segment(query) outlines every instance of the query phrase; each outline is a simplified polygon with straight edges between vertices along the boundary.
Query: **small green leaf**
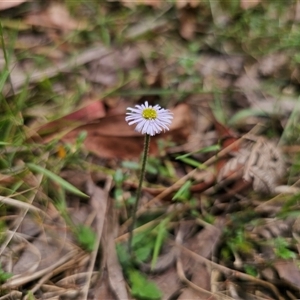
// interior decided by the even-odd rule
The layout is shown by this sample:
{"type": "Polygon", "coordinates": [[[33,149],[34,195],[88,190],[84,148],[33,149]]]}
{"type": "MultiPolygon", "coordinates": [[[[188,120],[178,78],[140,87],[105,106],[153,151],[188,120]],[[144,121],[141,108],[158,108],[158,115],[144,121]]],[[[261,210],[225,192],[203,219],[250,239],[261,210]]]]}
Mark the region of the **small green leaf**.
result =
{"type": "Polygon", "coordinates": [[[140,165],[136,162],[128,161],[124,161],[121,163],[122,167],[133,170],[138,170],[140,169],[140,165]]]}
{"type": "Polygon", "coordinates": [[[161,299],[162,295],[162,293],[158,288],[155,283],[148,280],[143,274],[136,270],[132,269],[130,269],[128,273],[129,274],[129,278],[131,285],[131,293],[133,297],[135,297],[140,300],[157,300],[161,299]]]}
{"type": "Polygon", "coordinates": [[[119,261],[122,266],[123,270],[125,270],[125,271],[130,267],[132,266],[132,261],[129,254],[128,249],[129,248],[124,245],[120,244],[117,244],[116,247],[116,249],[119,261]]]}
{"type": "Polygon", "coordinates": [[[158,229],[157,237],[155,242],[151,264],[151,269],[154,269],[157,259],[159,255],[160,250],[163,244],[163,242],[167,234],[167,228],[166,228],[168,221],[169,223],[169,218],[166,218],[159,224],[158,229]]]}
{"type": "Polygon", "coordinates": [[[13,276],[13,274],[5,272],[2,268],[1,263],[0,266],[0,283],[4,283],[5,282],[13,276]]]}
{"type": "Polygon", "coordinates": [[[76,142],[77,146],[78,146],[82,145],[85,140],[87,136],[87,131],[80,131],[77,137],[76,142]]]}
{"type": "Polygon", "coordinates": [[[182,160],[182,159],[190,156],[194,154],[201,153],[205,153],[219,151],[221,147],[219,146],[221,145],[215,144],[217,145],[213,145],[205,147],[197,151],[192,152],[176,157],[176,160],[182,160]]]}
{"type": "Polygon", "coordinates": [[[59,184],[65,189],[79,196],[84,197],[90,197],[88,196],[79,190],[71,184],[52,172],[44,168],[32,163],[27,163],[28,168],[32,170],[33,171],[40,173],[44,175],[55,182],[59,184]]]}
{"type": "Polygon", "coordinates": [[[274,251],[277,256],[284,259],[294,259],[296,258],[296,254],[288,248],[289,246],[288,242],[283,238],[281,237],[279,237],[274,240],[275,251],[274,251]]]}
{"type": "Polygon", "coordinates": [[[249,265],[244,265],[244,269],[246,273],[250,275],[255,277],[256,276],[258,275],[257,269],[253,266],[249,265]]]}
{"type": "Polygon", "coordinates": [[[156,175],[158,172],[159,171],[156,166],[152,165],[149,163],[146,165],[146,171],[151,174],[156,175]]]}
{"type": "Polygon", "coordinates": [[[140,261],[145,262],[149,257],[151,253],[152,249],[152,247],[150,247],[147,245],[143,246],[145,247],[140,247],[135,250],[134,251],[136,257],[138,261],[140,261]]]}
{"type": "Polygon", "coordinates": [[[117,169],[115,172],[113,177],[115,182],[118,184],[120,184],[124,181],[125,177],[121,169],[117,169]]]}
{"type": "Polygon", "coordinates": [[[230,125],[234,125],[248,117],[255,116],[267,116],[267,115],[263,110],[253,109],[244,109],[235,114],[228,123],[230,125]]]}
{"type": "Polygon", "coordinates": [[[184,201],[189,197],[190,193],[190,188],[192,184],[193,183],[189,180],[183,184],[173,197],[172,200],[175,201],[175,200],[184,201]]]}
{"type": "Polygon", "coordinates": [[[183,162],[196,168],[203,169],[203,170],[207,168],[204,164],[200,163],[194,159],[187,157],[182,156],[175,159],[180,160],[183,162]]]}
{"type": "Polygon", "coordinates": [[[36,297],[35,299],[34,295],[32,291],[28,291],[27,296],[26,294],[27,298],[25,299],[32,300],[36,300],[36,297]]]}
{"type": "Polygon", "coordinates": [[[77,239],[81,246],[82,244],[83,248],[90,252],[93,251],[95,244],[96,239],[96,235],[94,231],[89,227],[84,225],[79,225],[77,228],[77,239]]]}

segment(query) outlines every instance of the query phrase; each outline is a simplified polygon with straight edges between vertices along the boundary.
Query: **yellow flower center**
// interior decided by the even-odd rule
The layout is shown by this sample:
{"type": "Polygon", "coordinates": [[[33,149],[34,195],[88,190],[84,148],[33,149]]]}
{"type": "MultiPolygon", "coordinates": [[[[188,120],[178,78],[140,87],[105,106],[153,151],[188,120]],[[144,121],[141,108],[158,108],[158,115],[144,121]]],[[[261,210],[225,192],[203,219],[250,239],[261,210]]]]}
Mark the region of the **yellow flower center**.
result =
{"type": "Polygon", "coordinates": [[[147,108],[143,110],[142,114],[143,118],[148,120],[152,120],[157,118],[157,113],[155,109],[151,108],[147,108]]]}

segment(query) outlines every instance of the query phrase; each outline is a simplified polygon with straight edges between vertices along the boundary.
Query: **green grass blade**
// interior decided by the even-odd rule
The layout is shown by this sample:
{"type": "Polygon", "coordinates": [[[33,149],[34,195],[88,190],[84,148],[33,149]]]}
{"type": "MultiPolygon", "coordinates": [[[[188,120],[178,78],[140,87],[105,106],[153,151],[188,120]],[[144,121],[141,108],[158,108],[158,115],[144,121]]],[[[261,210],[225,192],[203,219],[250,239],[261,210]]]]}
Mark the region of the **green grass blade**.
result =
{"type": "Polygon", "coordinates": [[[215,144],[217,145],[208,146],[196,151],[192,152],[182,155],[176,157],[176,160],[182,160],[182,159],[190,156],[194,154],[201,153],[206,153],[210,152],[219,151],[221,147],[219,146],[221,145],[215,144]]]}
{"type": "Polygon", "coordinates": [[[31,163],[27,163],[28,168],[32,170],[33,171],[40,173],[44,175],[55,182],[59,184],[66,190],[79,196],[84,197],[89,197],[71,184],[52,172],[35,164],[31,163]]]}
{"type": "Polygon", "coordinates": [[[153,270],[157,261],[159,254],[160,250],[162,246],[167,233],[167,223],[169,222],[169,218],[165,218],[159,225],[158,228],[158,232],[154,247],[152,260],[151,263],[151,269],[153,270]]]}

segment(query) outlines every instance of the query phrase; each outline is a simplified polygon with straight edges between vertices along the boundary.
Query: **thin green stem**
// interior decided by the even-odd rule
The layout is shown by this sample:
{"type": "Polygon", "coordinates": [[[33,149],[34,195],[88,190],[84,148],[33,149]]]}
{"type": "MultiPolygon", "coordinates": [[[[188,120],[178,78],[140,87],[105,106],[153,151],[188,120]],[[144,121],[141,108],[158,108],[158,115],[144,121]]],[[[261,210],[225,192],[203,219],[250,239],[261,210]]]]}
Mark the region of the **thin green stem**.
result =
{"type": "Polygon", "coordinates": [[[132,215],[132,223],[129,232],[129,236],[128,245],[129,253],[132,254],[132,249],[133,231],[135,226],[136,220],[136,214],[140,197],[141,196],[142,184],[144,179],[148,154],[150,141],[150,135],[147,134],[145,135],[144,144],[141,172],[140,174],[139,183],[136,196],[136,200],[133,208],[132,215]]]}

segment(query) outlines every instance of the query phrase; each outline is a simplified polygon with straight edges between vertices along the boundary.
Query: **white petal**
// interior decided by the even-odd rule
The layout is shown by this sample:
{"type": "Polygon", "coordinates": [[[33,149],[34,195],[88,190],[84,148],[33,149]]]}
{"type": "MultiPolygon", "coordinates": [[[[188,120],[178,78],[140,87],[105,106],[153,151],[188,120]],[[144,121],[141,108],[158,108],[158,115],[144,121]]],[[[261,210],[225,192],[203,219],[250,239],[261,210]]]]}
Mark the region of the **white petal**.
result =
{"type": "Polygon", "coordinates": [[[148,134],[152,136],[168,130],[173,118],[173,114],[168,110],[162,108],[157,104],[153,106],[149,104],[146,100],[145,103],[140,105],[137,105],[133,108],[128,108],[129,111],[126,112],[126,116],[125,118],[126,122],[130,125],[136,124],[135,130],[143,134],[148,134]],[[157,115],[156,119],[151,119],[151,120],[143,118],[143,111],[148,108],[150,108],[156,111],[157,115]]]}

